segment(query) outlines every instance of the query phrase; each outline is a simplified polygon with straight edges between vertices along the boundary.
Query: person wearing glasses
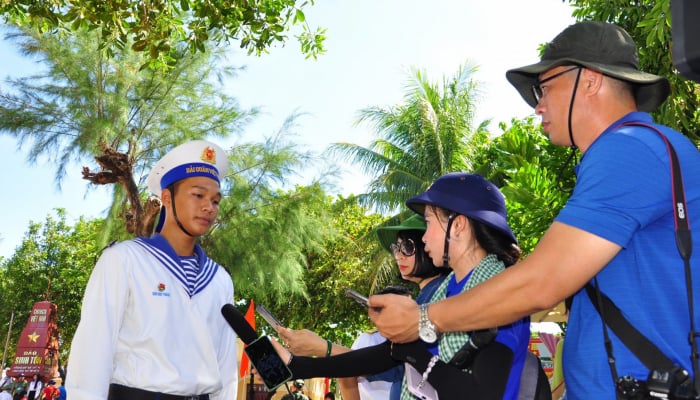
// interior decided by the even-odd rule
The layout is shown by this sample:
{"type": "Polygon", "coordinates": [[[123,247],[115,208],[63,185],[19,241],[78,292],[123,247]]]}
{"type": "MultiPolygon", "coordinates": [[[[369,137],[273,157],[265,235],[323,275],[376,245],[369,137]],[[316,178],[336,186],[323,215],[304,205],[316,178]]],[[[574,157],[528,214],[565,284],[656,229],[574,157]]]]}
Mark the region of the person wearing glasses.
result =
{"type": "MultiPolygon", "coordinates": [[[[419,305],[428,302],[446,275],[450,272],[450,268],[437,268],[425,252],[422,236],[426,228],[425,222],[422,216],[414,214],[398,225],[383,226],[376,230],[381,247],[392,254],[396,262],[401,279],[415,283],[420,288],[415,300],[419,305]]],[[[351,350],[369,346],[386,341],[380,335],[372,332],[362,334],[356,339],[351,348],[333,344],[307,329],[295,330],[289,328],[275,327],[281,338],[292,353],[302,356],[315,356],[320,357],[341,354],[351,350]]],[[[385,398],[392,400],[400,400],[401,379],[404,373],[402,364],[378,374],[361,377],[348,377],[339,381],[344,400],[360,399],[385,398]]]]}
{"type": "MultiPolygon", "coordinates": [[[[419,330],[428,323],[438,335],[510,323],[538,311],[549,309],[573,294],[563,354],[563,368],[568,400],[590,399],[613,400],[622,396],[628,382],[643,390],[646,380],[667,377],[667,385],[685,386],[699,376],[693,343],[700,320],[697,275],[690,285],[690,266],[700,266],[700,234],[678,236],[685,249],[696,247],[685,260],[676,242],[676,222],[700,221],[700,152],[688,138],[671,128],[655,123],[649,113],[660,107],[671,91],[668,79],[638,69],[637,45],[626,31],[615,24],[588,21],[569,26],[548,43],[539,62],[507,71],[506,78],[541,118],[543,130],[553,144],[580,150],[581,160],[575,170],[577,180],[571,196],[530,255],[501,274],[461,294],[430,305],[426,311],[396,295],[373,296],[369,299],[370,317],[385,337],[394,342],[411,342],[419,336],[419,330]],[[679,373],[654,374],[622,341],[603,320],[595,306],[601,307],[603,294],[617,307],[628,322],[670,359],[679,373]],[[672,176],[682,175],[685,197],[684,203],[674,194],[672,176]],[[669,154],[673,147],[681,168],[672,172],[669,154]]],[[[686,398],[696,398],[692,387],[686,398]]]]}
{"type": "MultiPolygon", "coordinates": [[[[458,399],[462,398],[515,400],[521,398],[552,399],[546,376],[539,365],[526,364],[530,335],[529,317],[523,317],[514,322],[481,331],[465,331],[440,334],[429,328],[426,314],[427,304],[418,305],[414,300],[401,296],[390,295],[413,303],[421,312],[422,323],[418,340],[403,345],[389,341],[373,346],[327,358],[299,357],[276,345],[281,357],[286,360],[295,377],[330,376],[352,376],[379,372],[404,362],[405,370],[401,391],[401,400],[426,399],[458,399]],[[520,389],[533,388],[529,396],[521,397],[520,389]]],[[[406,205],[417,214],[425,216],[426,228],[421,240],[424,244],[424,251],[438,268],[451,268],[450,272],[431,296],[429,304],[466,292],[501,273],[518,260],[520,253],[515,236],[508,225],[504,197],[498,188],[478,174],[450,173],[437,179],[427,191],[408,200],[406,205]]],[[[383,313],[379,308],[370,313],[383,313]]]]}
{"type": "Polygon", "coordinates": [[[442,268],[436,267],[431,259],[425,251],[424,244],[422,238],[426,228],[425,221],[422,216],[414,214],[399,225],[381,227],[377,229],[378,238],[381,246],[392,254],[395,260],[402,279],[417,284],[419,288],[419,292],[415,299],[418,304],[423,304],[430,301],[434,293],[446,275],[450,272],[450,268],[442,268]]]}

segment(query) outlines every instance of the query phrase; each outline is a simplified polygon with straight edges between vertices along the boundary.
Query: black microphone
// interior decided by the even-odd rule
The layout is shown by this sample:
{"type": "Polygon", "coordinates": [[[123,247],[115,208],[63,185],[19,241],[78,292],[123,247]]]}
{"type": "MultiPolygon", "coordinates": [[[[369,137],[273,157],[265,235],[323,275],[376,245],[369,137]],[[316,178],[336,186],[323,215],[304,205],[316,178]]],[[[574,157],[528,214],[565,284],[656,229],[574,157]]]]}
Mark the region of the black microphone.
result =
{"type": "Polygon", "coordinates": [[[485,346],[491,343],[496,337],[498,332],[498,328],[492,328],[488,329],[484,329],[471,332],[469,341],[458,351],[457,351],[449,362],[450,365],[460,368],[464,368],[470,365],[477,353],[485,346]]]}
{"type": "Polygon", "coordinates": [[[236,307],[231,304],[225,304],[221,310],[222,315],[231,327],[246,345],[251,343],[258,338],[257,334],[247,321],[244,316],[236,307]]]}

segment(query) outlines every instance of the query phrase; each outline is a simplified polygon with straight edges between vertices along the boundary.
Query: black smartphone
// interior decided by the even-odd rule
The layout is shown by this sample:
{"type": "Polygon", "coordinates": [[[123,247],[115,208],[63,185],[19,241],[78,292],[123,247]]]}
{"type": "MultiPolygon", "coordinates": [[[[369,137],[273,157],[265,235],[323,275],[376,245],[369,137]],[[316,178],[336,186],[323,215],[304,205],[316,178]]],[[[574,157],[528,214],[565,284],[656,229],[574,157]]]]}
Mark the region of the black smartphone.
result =
{"type": "Polygon", "coordinates": [[[266,307],[258,303],[255,307],[256,311],[264,318],[269,325],[273,327],[277,326],[284,327],[284,326],[278,319],[274,317],[266,307]]]}
{"type": "Polygon", "coordinates": [[[365,296],[354,290],[350,289],[346,289],[345,294],[346,295],[365,307],[368,307],[368,298],[365,296]]]}
{"type": "Polygon", "coordinates": [[[268,336],[260,336],[259,338],[247,345],[244,349],[252,364],[261,378],[268,391],[272,392],[286,382],[290,381],[293,375],[291,371],[276,351],[273,346],[268,336]]]}

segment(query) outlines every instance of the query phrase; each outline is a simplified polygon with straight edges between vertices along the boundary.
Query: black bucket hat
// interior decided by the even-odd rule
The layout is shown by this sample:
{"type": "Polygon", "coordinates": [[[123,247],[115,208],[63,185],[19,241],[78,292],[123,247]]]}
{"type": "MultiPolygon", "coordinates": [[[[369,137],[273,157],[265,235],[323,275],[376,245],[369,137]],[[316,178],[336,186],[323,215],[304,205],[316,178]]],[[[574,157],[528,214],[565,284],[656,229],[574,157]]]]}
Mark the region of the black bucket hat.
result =
{"type": "Polygon", "coordinates": [[[619,26],[608,23],[589,21],[571,25],[554,38],[546,47],[540,62],[507,71],[505,76],[528,104],[534,108],[537,104],[531,88],[537,83],[539,74],[558,66],[577,65],[598,71],[608,76],[632,83],[636,87],[635,94],[638,110],[651,112],[661,105],[670,93],[670,84],[665,77],[643,72],[638,69],[638,59],[637,48],[631,36],[619,26]]]}

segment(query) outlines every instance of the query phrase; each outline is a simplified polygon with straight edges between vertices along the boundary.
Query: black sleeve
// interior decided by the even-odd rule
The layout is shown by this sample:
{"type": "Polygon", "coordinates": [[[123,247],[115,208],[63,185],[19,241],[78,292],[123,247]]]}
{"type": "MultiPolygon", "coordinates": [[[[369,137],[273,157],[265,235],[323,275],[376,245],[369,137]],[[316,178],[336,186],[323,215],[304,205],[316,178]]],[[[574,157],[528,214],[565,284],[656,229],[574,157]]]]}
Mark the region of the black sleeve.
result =
{"type": "Polygon", "coordinates": [[[307,357],[293,356],[289,366],[295,378],[330,377],[352,377],[379,373],[401,364],[401,361],[394,360],[391,356],[390,346],[390,342],[387,341],[380,344],[355,350],[335,356],[329,357],[307,357]]]}

